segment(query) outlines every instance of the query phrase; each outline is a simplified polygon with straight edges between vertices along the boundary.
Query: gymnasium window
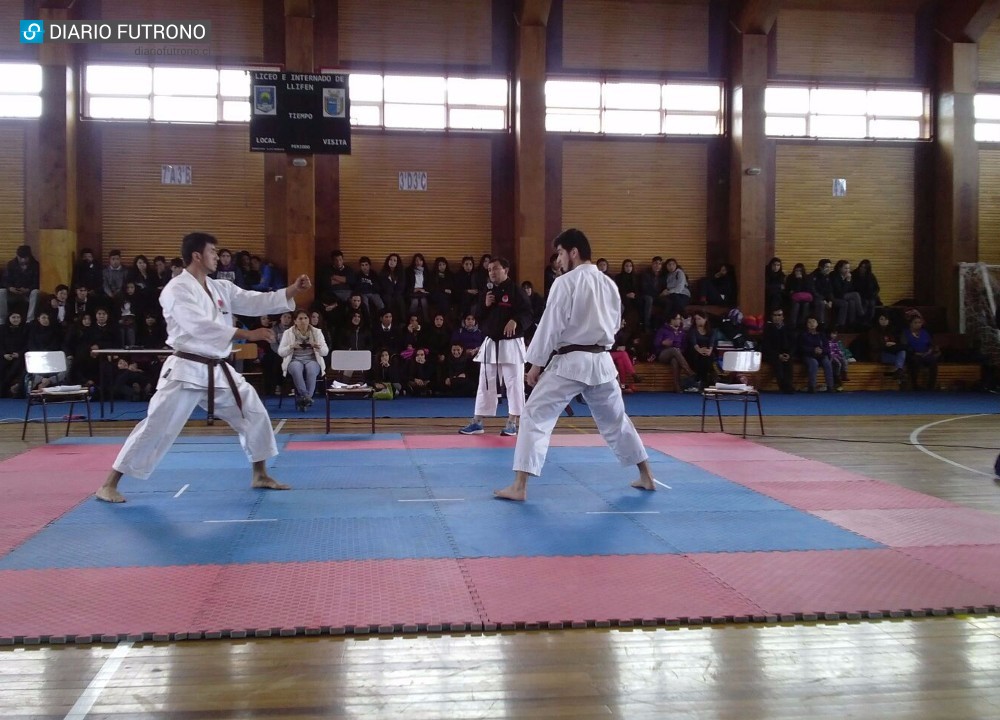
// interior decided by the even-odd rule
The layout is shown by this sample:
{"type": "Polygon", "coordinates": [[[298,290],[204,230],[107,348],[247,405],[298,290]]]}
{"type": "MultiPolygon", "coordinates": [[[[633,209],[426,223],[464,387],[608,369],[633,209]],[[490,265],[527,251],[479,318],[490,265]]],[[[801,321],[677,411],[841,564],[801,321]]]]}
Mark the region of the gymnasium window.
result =
{"type": "Polygon", "coordinates": [[[979,93],[974,96],[974,112],[975,118],[974,137],[977,142],[1000,142],[1000,94],[993,94],[979,93]]]}
{"type": "Polygon", "coordinates": [[[765,89],[765,133],[771,136],[852,139],[929,139],[929,119],[927,94],[922,91],[855,88],[820,88],[771,86],[765,89]]]}
{"type": "Polygon", "coordinates": [[[546,130],[553,132],[634,135],[720,135],[723,127],[723,89],[721,84],[659,83],[565,80],[548,80],[545,85],[546,130]]]}
{"type": "Polygon", "coordinates": [[[39,118],[42,113],[42,102],[40,94],[42,90],[42,66],[31,64],[2,63],[0,67],[0,118],[39,118]]]}
{"type": "Polygon", "coordinates": [[[481,78],[387,75],[364,73],[350,73],[349,78],[349,94],[351,106],[351,124],[355,126],[396,129],[461,130],[507,130],[509,126],[509,85],[507,80],[499,78],[481,78]]]}
{"type": "Polygon", "coordinates": [[[248,122],[250,117],[250,78],[247,70],[162,66],[87,65],[84,71],[84,116],[92,119],[139,120],[173,122],[248,122]]]}

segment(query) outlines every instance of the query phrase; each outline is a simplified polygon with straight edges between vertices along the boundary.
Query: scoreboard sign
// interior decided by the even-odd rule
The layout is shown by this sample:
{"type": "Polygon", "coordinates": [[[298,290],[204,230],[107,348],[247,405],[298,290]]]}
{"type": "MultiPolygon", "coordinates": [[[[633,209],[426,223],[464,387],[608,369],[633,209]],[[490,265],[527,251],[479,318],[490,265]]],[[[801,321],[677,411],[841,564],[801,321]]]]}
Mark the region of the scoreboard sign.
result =
{"type": "Polygon", "coordinates": [[[250,124],[250,150],[261,152],[285,152],[295,154],[350,154],[350,110],[346,75],[253,71],[251,75],[251,92],[252,110],[250,124]]]}

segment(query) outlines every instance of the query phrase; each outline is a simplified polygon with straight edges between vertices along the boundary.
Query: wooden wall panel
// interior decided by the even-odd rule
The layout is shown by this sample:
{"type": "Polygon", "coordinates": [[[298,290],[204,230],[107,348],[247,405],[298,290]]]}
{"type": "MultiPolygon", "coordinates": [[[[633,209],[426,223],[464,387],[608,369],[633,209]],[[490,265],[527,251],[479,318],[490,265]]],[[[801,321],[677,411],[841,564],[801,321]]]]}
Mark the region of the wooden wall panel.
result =
{"type": "Polygon", "coordinates": [[[563,5],[563,68],[676,72],[680,73],[707,74],[709,70],[709,2],[651,2],[647,0],[570,0],[563,5]]]}
{"type": "Polygon", "coordinates": [[[492,40],[492,0],[370,0],[338,0],[339,51],[341,61],[348,63],[458,65],[491,65],[493,57],[492,40]]]}
{"type": "Polygon", "coordinates": [[[979,157],[979,261],[991,264],[1000,264],[1000,150],[992,149],[980,149],[979,157]]]}
{"type": "Polygon", "coordinates": [[[171,47],[200,48],[200,44],[122,43],[107,43],[86,46],[89,58],[105,57],[145,64],[151,59],[159,64],[215,65],[217,58],[262,62],[264,58],[263,47],[264,29],[262,0],[144,0],[140,3],[133,0],[102,0],[100,17],[110,20],[134,21],[147,20],[210,20],[211,24],[210,56],[186,55],[140,56],[135,54],[137,45],[147,48],[171,47]]]}
{"type": "Polygon", "coordinates": [[[566,139],[563,145],[562,228],[578,227],[590,238],[595,259],[605,257],[616,274],[623,260],[630,257],[639,268],[646,268],[652,256],[675,257],[685,270],[692,284],[705,273],[706,260],[708,143],[703,142],[682,142],[566,139]]]}
{"type": "Polygon", "coordinates": [[[447,257],[454,270],[463,255],[470,254],[476,257],[491,250],[491,171],[492,142],[489,137],[457,137],[434,135],[357,135],[352,138],[352,154],[340,159],[341,216],[340,247],[349,263],[355,266],[360,255],[368,255],[379,270],[388,253],[398,252],[409,265],[411,255],[420,251],[430,263],[438,255],[447,257]],[[427,171],[429,188],[425,191],[402,191],[397,188],[399,171],[427,171]]]}
{"type": "Polygon", "coordinates": [[[821,79],[879,79],[912,80],[915,76],[916,17],[910,14],[787,9],[779,13],[776,28],[777,51],[776,56],[778,76],[821,79]]]}
{"type": "Polygon", "coordinates": [[[1000,18],[992,23],[987,31],[981,38],[978,45],[978,55],[979,81],[985,83],[1000,83],[1000,18]]]}
{"type": "Polygon", "coordinates": [[[882,300],[888,304],[913,296],[913,280],[915,151],[912,147],[886,147],[828,146],[779,143],[776,149],[775,250],[789,272],[795,263],[802,262],[811,273],[820,258],[847,259],[854,265],[866,258],[871,260],[874,272],[880,282],[882,300]],[[847,197],[833,197],[832,187],[835,177],[847,179],[847,197]]]}
{"type": "Polygon", "coordinates": [[[234,251],[245,250],[255,254],[264,253],[263,198],[263,153],[249,153],[245,126],[149,124],[145,125],[115,123],[106,125],[102,140],[103,254],[119,248],[127,261],[137,254],[165,255],[168,259],[179,255],[181,238],[188,232],[200,230],[215,234],[221,245],[234,251]],[[193,184],[189,186],[161,184],[161,164],[192,165],[193,184]]]}
{"type": "Polygon", "coordinates": [[[0,267],[4,267],[9,260],[13,258],[17,247],[24,243],[25,229],[25,127],[22,123],[14,121],[0,124],[0,176],[3,180],[0,184],[0,267]]]}

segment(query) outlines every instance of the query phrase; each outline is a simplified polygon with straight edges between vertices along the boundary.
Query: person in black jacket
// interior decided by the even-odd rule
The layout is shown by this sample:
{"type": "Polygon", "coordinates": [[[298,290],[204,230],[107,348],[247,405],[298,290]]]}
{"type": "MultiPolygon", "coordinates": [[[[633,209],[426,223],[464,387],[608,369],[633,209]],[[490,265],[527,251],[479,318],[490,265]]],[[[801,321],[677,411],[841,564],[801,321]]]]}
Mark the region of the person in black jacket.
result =
{"type": "Polygon", "coordinates": [[[793,328],[785,324],[784,312],[781,307],[775,307],[771,313],[771,321],[765,325],[762,340],[762,353],[765,361],[771,366],[780,391],[787,394],[794,393],[793,378],[793,365],[797,349],[797,344],[793,328]]]}
{"type": "Polygon", "coordinates": [[[526,329],[533,324],[531,303],[526,294],[509,276],[510,262],[503,258],[493,258],[489,265],[489,279],[476,317],[485,336],[475,359],[482,364],[473,421],[459,431],[467,435],[484,433],[483,417],[496,415],[499,398],[499,388],[501,375],[507,388],[508,420],[501,434],[514,437],[517,433],[517,423],[525,402],[524,385],[524,369],[526,350],[523,338],[526,329]]]}
{"type": "Polygon", "coordinates": [[[34,258],[31,249],[28,245],[22,245],[17,248],[15,257],[7,264],[3,286],[0,290],[0,325],[7,321],[9,310],[8,304],[18,302],[27,305],[27,314],[24,321],[29,324],[34,321],[38,300],[40,284],[40,270],[38,261],[34,258]]]}

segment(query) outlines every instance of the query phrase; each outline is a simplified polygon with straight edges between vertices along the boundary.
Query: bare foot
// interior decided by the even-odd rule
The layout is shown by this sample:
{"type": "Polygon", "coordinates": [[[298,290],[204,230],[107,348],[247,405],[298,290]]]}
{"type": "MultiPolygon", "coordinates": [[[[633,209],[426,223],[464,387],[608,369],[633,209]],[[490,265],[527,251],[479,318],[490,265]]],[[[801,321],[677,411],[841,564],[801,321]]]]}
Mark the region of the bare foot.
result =
{"type": "Polygon", "coordinates": [[[641,477],[630,484],[632,488],[648,491],[656,491],[655,479],[648,477],[641,477]]]}
{"type": "Polygon", "coordinates": [[[95,494],[96,498],[103,501],[111,503],[123,503],[127,500],[115,488],[106,486],[101,486],[95,494]]]}
{"type": "Polygon", "coordinates": [[[518,490],[515,484],[514,484],[502,489],[494,491],[494,498],[497,499],[524,502],[526,499],[526,489],[522,488],[518,490]]]}
{"type": "Polygon", "coordinates": [[[290,490],[292,486],[281,483],[269,476],[265,475],[266,476],[255,477],[252,482],[252,488],[257,489],[286,490],[290,490]]]}

